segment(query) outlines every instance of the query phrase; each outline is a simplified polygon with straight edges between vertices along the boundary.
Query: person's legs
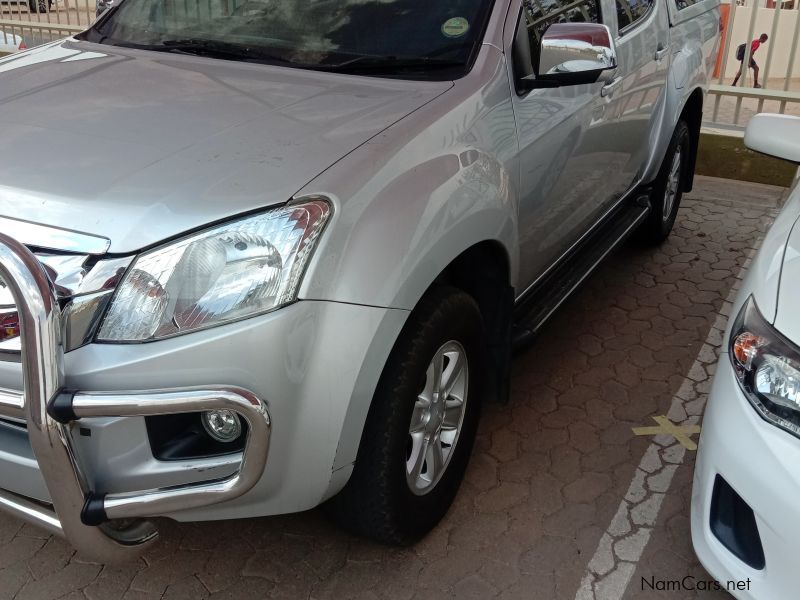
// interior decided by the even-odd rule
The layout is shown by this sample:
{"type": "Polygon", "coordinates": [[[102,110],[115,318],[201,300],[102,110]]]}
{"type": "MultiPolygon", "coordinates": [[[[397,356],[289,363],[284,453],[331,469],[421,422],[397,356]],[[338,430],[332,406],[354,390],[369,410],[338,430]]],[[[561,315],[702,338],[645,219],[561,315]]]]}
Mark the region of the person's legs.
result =
{"type": "Polygon", "coordinates": [[[758,82],[759,68],[757,64],[754,60],[751,59],[751,67],[753,68],[754,74],[754,86],[755,88],[759,88],[761,87],[759,83],[758,82]]]}
{"type": "Polygon", "coordinates": [[[736,86],[742,73],[743,65],[743,61],[741,61],[740,64],[739,70],[738,70],[736,75],[732,84],[732,86],[736,86]]]}

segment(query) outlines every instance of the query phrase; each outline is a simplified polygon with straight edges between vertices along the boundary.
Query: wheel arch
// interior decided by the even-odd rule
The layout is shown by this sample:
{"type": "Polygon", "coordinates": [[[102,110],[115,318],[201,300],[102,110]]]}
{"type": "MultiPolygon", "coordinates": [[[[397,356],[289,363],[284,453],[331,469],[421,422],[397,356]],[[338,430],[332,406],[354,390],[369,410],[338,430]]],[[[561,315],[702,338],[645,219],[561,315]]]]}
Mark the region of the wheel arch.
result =
{"type": "Polygon", "coordinates": [[[469,247],[462,252],[447,265],[433,282],[430,287],[443,284],[451,285],[467,293],[475,299],[481,309],[482,314],[488,314],[496,310],[497,296],[492,289],[486,289],[486,284],[497,286],[509,286],[511,281],[510,267],[510,258],[504,246],[498,240],[484,240],[469,247]]]}
{"type": "MultiPolygon", "coordinates": [[[[445,265],[418,297],[417,304],[432,290],[440,286],[452,286],[465,292],[475,300],[481,312],[487,332],[486,347],[488,363],[493,380],[504,381],[510,368],[511,348],[511,321],[514,293],[511,284],[511,259],[503,243],[495,239],[484,239],[464,249],[445,265]]],[[[375,385],[356,387],[363,390],[369,387],[372,391],[372,396],[353,400],[348,407],[342,431],[349,433],[346,443],[341,436],[334,463],[334,472],[326,498],[336,494],[346,483],[360,447],[362,433],[373,398],[378,378],[375,378],[375,385]],[[345,476],[336,476],[337,471],[345,476]]],[[[393,351],[396,344],[405,329],[405,325],[393,334],[394,338],[389,345],[393,351]]],[[[375,375],[362,369],[358,379],[370,379],[375,375]]],[[[498,399],[503,397],[505,390],[499,389],[490,399],[498,399]]]]}
{"type": "Polygon", "coordinates": [[[685,178],[686,184],[683,191],[688,192],[692,189],[700,132],[705,89],[701,85],[697,84],[686,94],[686,88],[672,88],[668,87],[666,100],[662,107],[659,119],[662,124],[651,140],[653,150],[642,180],[642,185],[650,185],[657,176],[663,162],[677,124],[681,120],[686,120],[691,133],[692,149],[689,162],[690,170],[685,178]]]}
{"type": "Polygon", "coordinates": [[[511,281],[511,260],[503,245],[493,240],[487,240],[470,247],[453,260],[436,280],[433,285],[446,284],[460,289],[471,296],[477,303],[484,322],[486,358],[489,369],[489,386],[487,399],[502,402],[507,400],[508,390],[507,385],[511,359],[511,345],[513,310],[515,294],[511,281]]]}
{"type": "Polygon", "coordinates": [[[685,183],[683,191],[688,192],[692,191],[699,145],[703,111],[704,95],[703,91],[699,86],[693,90],[684,104],[678,120],[684,120],[688,125],[691,137],[691,151],[689,164],[689,169],[684,180],[685,183]]]}

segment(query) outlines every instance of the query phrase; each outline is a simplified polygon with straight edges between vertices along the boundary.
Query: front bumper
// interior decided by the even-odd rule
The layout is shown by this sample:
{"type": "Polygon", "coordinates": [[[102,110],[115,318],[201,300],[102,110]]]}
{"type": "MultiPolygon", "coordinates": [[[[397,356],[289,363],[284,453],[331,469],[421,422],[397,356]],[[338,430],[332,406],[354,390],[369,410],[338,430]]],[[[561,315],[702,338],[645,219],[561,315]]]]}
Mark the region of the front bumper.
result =
{"type": "MultiPolygon", "coordinates": [[[[267,404],[272,428],[269,441],[269,459],[258,483],[240,497],[201,507],[176,506],[150,514],[182,521],[239,519],[309,510],[339,491],[349,479],[373,394],[389,354],[410,313],[406,310],[306,299],[270,313],[202,331],[146,344],[88,344],[63,355],[64,388],[82,391],[86,400],[101,401],[105,396],[94,391],[126,395],[131,390],[219,390],[220,384],[249,391],[267,404]]],[[[70,434],[77,461],[86,480],[86,490],[114,494],[200,483],[230,476],[241,467],[241,452],[200,459],[165,461],[154,458],[143,416],[119,417],[84,417],[65,429],[70,434]]],[[[6,423],[0,416],[0,487],[30,501],[36,507],[53,504],[47,474],[41,470],[25,424],[6,423]]],[[[0,388],[23,390],[23,370],[19,362],[5,361],[0,353],[0,388]]],[[[150,393],[133,394],[137,398],[150,393]]]]}
{"type": "Polygon", "coordinates": [[[800,546],[800,472],[797,467],[800,462],[800,440],[761,419],[739,388],[728,355],[722,355],[718,366],[705,415],[695,470],[691,509],[692,540],[696,552],[703,565],[720,582],[734,581],[746,582],[747,589],[731,590],[737,598],[778,600],[797,597],[797,553],[800,546]],[[753,569],[729,551],[712,532],[710,525],[713,487],[716,476],[721,476],[755,513],[755,520],[765,560],[764,569],[753,569]]]}
{"type": "Polygon", "coordinates": [[[124,393],[71,392],[65,389],[64,360],[61,315],[53,286],[38,260],[19,242],[0,234],[0,276],[11,289],[19,315],[23,340],[21,357],[23,394],[4,391],[0,396],[0,417],[25,422],[31,447],[48,492],[52,507],[36,502],[5,489],[0,489],[0,508],[50,531],[64,536],[85,555],[109,562],[128,561],[157,537],[156,527],[142,518],[182,509],[196,508],[237,498],[252,488],[260,479],[266,464],[271,432],[270,418],[265,404],[250,391],[233,387],[196,388],[124,393]],[[107,494],[94,493],[77,457],[70,426],[82,418],[144,416],[202,411],[216,408],[235,411],[249,424],[249,430],[238,471],[225,477],[157,489],[107,494]]]}

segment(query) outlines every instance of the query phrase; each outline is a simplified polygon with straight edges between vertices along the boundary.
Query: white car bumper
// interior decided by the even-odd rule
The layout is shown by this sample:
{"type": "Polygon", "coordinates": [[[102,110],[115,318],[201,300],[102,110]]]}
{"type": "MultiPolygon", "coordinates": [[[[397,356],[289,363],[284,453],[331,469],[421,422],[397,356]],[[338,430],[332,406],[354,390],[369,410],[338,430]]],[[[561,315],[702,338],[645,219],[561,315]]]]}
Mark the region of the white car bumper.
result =
{"type": "MultiPolygon", "coordinates": [[[[774,600],[798,598],[798,552],[800,544],[800,440],[761,419],[740,389],[727,355],[723,355],[720,360],[706,411],[695,470],[691,512],[692,539],[695,550],[704,567],[724,586],[731,580],[740,587],[728,589],[737,598],[774,600]],[[712,530],[715,519],[713,490],[719,475],[754,512],[758,540],[763,548],[764,567],[757,570],[735,555],[712,530]]],[[[735,527],[741,527],[742,519],[737,518],[735,527]]],[[[756,542],[750,539],[751,549],[756,542]]]]}

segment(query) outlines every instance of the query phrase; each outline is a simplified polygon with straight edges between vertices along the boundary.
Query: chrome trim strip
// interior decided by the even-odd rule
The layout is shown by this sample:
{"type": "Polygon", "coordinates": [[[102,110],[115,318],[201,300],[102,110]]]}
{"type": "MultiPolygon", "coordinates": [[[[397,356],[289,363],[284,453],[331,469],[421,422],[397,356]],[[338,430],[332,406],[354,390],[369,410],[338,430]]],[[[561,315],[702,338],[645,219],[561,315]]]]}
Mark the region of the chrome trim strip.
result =
{"type": "Polygon", "coordinates": [[[40,252],[35,252],[36,257],[44,266],[54,284],[59,298],[71,296],[80,285],[87,273],[86,265],[88,254],[55,254],[40,252]]]}
{"type": "Polygon", "coordinates": [[[0,233],[0,276],[10,289],[19,313],[22,344],[21,356],[24,393],[1,390],[0,407],[5,412],[22,411],[26,421],[29,440],[53,503],[53,512],[0,488],[0,508],[53,532],[61,533],[83,554],[105,563],[126,562],[136,557],[157,538],[158,530],[148,521],[136,520],[121,529],[91,525],[90,509],[100,524],[105,519],[152,516],[217,503],[240,496],[253,487],[263,474],[268,454],[271,428],[269,413],[263,402],[251,392],[234,387],[113,393],[78,393],[71,396],[63,391],[64,373],[63,367],[62,318],[54,287],[41,263],[23,244],[0,233]],[[105,495],[92,493],[80,465],[69,433],[74,421],[83,417],[144,415],[202,411],[217,408],[235,410],[250,425],[239,471],[226,478],[159,489],[105,495]],[[57,421],[50,413],[56,399],[67,404],[67,418],[60,412],[57,421]]]}
{"type": "Polygon", "coordinates": [[[37,525],[52,534],[63,536],[63,531],[59,520],[54,511],[20,496],[4,490],[0,489],[0,509],[24,521],[37,525]]]}
{"type": "Polygon", "coordinates": [[[94,293],[75,297],[64,307],[64,319],[65,323],[64,338],[65,351],[70,351],[89,343],[93,338],[99,324],[113,295],[113,290],[105,290],[94,293]]]}
{"type": "Polygon", "coordinates": [[[11,390],[0,388],[0,417],[3,417],[19,421],[24,420],[25,415],[24,410],[24,399],[22,393],[11,390]]]}
{"type": "Polygon", "coordinates": [[[118,281],[121,280],[123,275],[134,259],[135,255],[125,257],[104,259],[100,260],[90,268],[81,281],[79,286],[74,289],[70,290],[73,296],[78,296],[105,290],[111,290],[115,289],[118,281]]]}
{"type": "Polygon", "coordinates": [[[21,362],[20,354],[21,350],[21,345],[19,337],[16,337],[0,342],[0,361],[7,362],[13,362],[17,363],[21,362]]]}
{"type": "Polygon", "coordinates": [[[631,23],[621,28],[618,27],[618,37],[621,38],[647,24],[648,21],[655,11],[656,4],[655,0],[651,0],[650,4],[647,9],[644,15],[641,16],[631,23]]]}
{"type": "Polygon", "coordinates": [[[84,254],[100,255],[107,252],[111,243],[109,239],[104,237],[51,226],[34,223],[5,216],[0,216],[0,232],[13,233],[15,239],[23,244],[40,248],[51,250],[84,254]]]}
{"type": "Polygon", "coordinates": [[[8,312],[14,310],[14,305],[12,296],[10,291],[3,280],[0,277],[0,312],[8,312]]]}

